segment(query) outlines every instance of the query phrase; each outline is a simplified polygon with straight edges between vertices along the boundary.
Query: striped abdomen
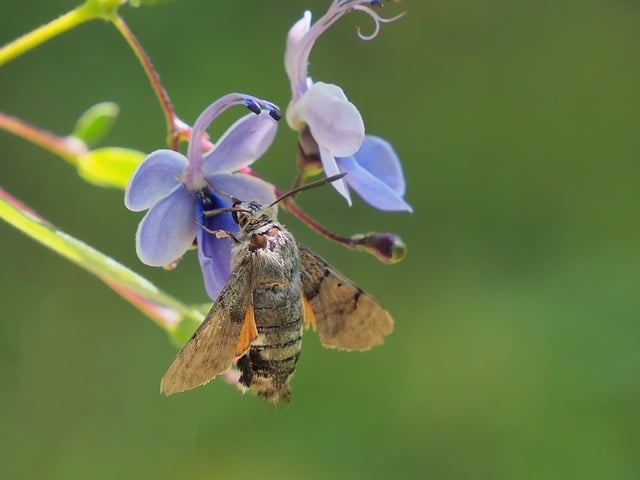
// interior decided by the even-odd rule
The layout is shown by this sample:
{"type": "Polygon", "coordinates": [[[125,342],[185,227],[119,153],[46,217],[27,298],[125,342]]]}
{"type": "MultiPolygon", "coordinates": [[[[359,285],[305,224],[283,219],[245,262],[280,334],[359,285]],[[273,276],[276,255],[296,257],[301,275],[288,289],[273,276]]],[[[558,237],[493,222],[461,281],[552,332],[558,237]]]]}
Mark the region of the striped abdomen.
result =
{"type": "Polygon", "coordinates": [[[294,239],[278,227],[272,225],[264,233],[252,235],[250,249],[254,254],[253,291],[253,311],[258,337],[251,344],[248,352],[238,360],[238,367],[241,372],[240,382],[262,397],[275,402],[288,401],[290,397],[289,380],[293,373],[300,353],[303,329],[302,308],[302,292],[299,253],[294,239]]]}
{"type": "Polygon", "coordinates": [[[289,380],[295,369],[296,363],[300,354],[303,328],[301,297],[299,287],[290,284],[283,286],[273,286],[269,288],[258,288],[254,290],[253,303],[255,321],[259,336],[251,345],[249,351],[237,361],[241,373],[240,382],[251,389],[257,394],[269,400],[277,402],[290,399],[289,380]]]}

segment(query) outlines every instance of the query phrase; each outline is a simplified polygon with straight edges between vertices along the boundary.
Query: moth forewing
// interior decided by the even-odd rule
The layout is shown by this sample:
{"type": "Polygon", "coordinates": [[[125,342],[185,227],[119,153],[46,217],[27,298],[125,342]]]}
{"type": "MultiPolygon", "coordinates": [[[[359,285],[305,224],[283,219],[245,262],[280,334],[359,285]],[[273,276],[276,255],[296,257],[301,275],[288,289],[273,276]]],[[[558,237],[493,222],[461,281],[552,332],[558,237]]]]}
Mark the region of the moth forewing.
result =
{"type": "Polygon", "coordinates": [[[188,390],[204,384],[228,370],[231,366],[241,339],[241,333],[246,329],[251,330],[245,321],[251,300],[251,290],[247,287],[251,280],[253,266],[250,262],[246,262],[234,272],[203,322],[175,358],[161,380],[161,392],[166,395],[170,395],[188,390]]]}
{"type": "Polygon", "coordinates": [[[327,347],[348,350],[366,350],[383,343],[384,337],[392,332],[394,323],[391,315],[371,297],[336,270],[320,257],[298,242],[302,267],[302,283],[304,296],[313,313],[305,313],[306,317],[312,316],[314,320],[307,320],[307,324],[317,330],[321,343],[327,347]]]}

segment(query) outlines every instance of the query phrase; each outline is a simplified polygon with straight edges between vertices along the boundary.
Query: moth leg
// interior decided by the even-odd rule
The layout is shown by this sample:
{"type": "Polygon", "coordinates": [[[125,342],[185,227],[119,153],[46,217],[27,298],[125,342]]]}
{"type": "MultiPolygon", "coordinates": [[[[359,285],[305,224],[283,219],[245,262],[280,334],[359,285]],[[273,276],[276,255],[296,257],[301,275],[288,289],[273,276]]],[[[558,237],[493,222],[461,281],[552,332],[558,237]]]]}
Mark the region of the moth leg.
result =
{"type": "Polygon", "coordinates": [[[198,225],[206,232],[214,235],[218,238],[228,238],[234,242],[234,243],[239,244],[240,242],[231,232],[224,230],[214,230],[210,229],[204,225],[203,225],[198,222],[194,222],[198,225]]]}

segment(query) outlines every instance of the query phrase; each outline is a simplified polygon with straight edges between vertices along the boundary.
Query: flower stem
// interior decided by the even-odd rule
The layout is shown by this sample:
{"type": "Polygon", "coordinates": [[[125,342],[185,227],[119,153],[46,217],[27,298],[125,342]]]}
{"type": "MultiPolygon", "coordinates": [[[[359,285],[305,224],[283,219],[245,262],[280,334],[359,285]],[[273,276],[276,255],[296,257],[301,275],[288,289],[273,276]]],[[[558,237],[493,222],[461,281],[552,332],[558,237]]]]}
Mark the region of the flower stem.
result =
{"type": "Polygon", "coordinates": [[[85,4],[78,7],[18,38],[0,48],[0,67],[10,61],[56,36],[69,30],[85,22],[100,17],[97,11],[85,4]]]}
{"type": "Polygon", "coordinates": [[[0,218],[40,243],[94,275],[137,308],[148,316],[175,338],[180,333],[179,328],[184,327],[190,334],[202,320],[203,315],[198,311],[160,290],[145,279],[116,261],[77,239],[61,231],[27,207],[0,187],[0,218]]]}
{"type": "Polygon", "coordinates": [[[295,205],[293,198],[287,198],[282,202],[287,210],[311,228],[327,238],[337,243],[353,250],[362,251],[369,253],[384,263],[391,264],[401,261],[406,256],[406,246],[402,240],[397,234],[390,232],[371,232],[364,234],[355,234],[350,237],[345,237],[339,236],[327,230],[306,214],[295,205]]]}
{"type": "Polygon", "coordinates": [[[60,137],[46,131],[33,126],[19,119],[0,112],[0,128],[14,134],[39,146],[61,157],[73,166],[77,166],[77,157],[87,152],[86,145],[77,139],[60,137]]]}
{"type": "Polygon", "coordinates": [[[149,80],[159,102],[164,114],[167,127],[167,143],[171,149],[177,150],[181,139],[184,134],[183,130],[189,127],[178,119],[167,92],[160,80],[159,76],[154,67],[149,56],[122,17],[116,15],[111,20],[114,25],[122,35],[129,45],[140,62],[149,80]]]}

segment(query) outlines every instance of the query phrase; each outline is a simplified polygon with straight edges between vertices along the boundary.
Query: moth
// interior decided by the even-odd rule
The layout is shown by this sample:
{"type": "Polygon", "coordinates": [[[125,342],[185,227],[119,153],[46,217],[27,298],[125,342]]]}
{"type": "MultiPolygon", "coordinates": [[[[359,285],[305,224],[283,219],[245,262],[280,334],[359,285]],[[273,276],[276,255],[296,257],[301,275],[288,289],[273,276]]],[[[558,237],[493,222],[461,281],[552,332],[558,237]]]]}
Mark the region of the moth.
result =
{"type": "MultiPolygon", "coordinates": [[[[276,218],[277,203],[303,188],[284,194],[270,206],[236,200],[231,208],[220,209],[214,213],[231,212],[240,229],[237,238],[227,232],[217,232],[222,236],[229,236],[232,242],[232,273],[204,321],[177,355],[162,378],[161,393],[170,395],[202,385],[230,369],[236,357],[241,386],[274,403],[289,401],[291,396],[289,383],[300,354],[304,327],[316,330],[323,346],[345,350],[366,350],[383,343],[383,338],[393,330],[393,320],[389,313],[372,298],[322,259],[296,240],[276,218]]],[[[339,175],[306,185],[305,189],[333,181],[343,175],[339,175]]]]}

